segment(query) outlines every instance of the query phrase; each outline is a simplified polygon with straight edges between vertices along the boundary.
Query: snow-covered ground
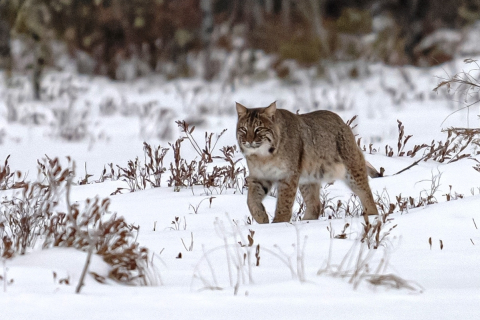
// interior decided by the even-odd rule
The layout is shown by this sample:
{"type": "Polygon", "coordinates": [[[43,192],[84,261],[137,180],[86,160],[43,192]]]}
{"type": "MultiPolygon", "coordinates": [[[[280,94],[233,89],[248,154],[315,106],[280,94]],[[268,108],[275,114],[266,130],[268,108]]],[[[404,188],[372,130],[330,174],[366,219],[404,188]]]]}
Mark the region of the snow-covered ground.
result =
{"type": "MultiPolygon", "coordinates": [[[[317,319],[480,319],[480,204],[480,173],[471,168],[476,164],[471,158],[449,163],[423,162],[398,175],[392,175],[421,158],[421,153],[414,158],[397,156],[398,119],[404,124],[406,135],[413,134],[404,151],[418,144],[447,139],[440,129],[454,126],[478,128],[478,106],[448,116],[463,105],[461,97],[431,92],[441,77],[463,70],[466,66],[459,60],[441,67],[428,69],[406,68],[402,70],[378,65],[370,66],[368,75],[357,80],[343,79],[320,81],[299,73],[300,82],[287,84],[278,80],[224,86],[217,83],[207,84],[197,80],[177,80],[169,82],[153,77],[126,84],[103,79],[74,76],[74,86],[84,88],[75,99],[74,108],[90,111],[86,117],[87,137],[78,142],[67,142],[59,138],[52,109],[65,107],[71,101],[64,97],[41,103],[16,100],[25,116],[37,111],[43,117],[39,124],[6,122],[8,96],[12,100],[17,89],[0,84],[0,162],[10,155],[9,167],[29,174],[27,180],[36,178],[37,159],[69,156],[76,162],[78,179],[91,173],[90,183],[97,179],[107,163],[124,167],[137,156],[143,162],[143,141],[168,148],[181,134],[174,121],[184,119],[197,125],[193,134],[202,144],[205,131],[219,133],[226,127],[228,131],[220,138],[214,155],[218,155],[220,147],[235,144],[235,100],[253,108],[265,106],[277,99],[279,107],[306,112],[319,108],[332,110],[340,114],[345,121],[358,114],[356,132],[366,146],[371,142],[378,152],[365,153],[367,160],[377,168],[385,167],[385,177],[369,180],[374,194],[396,204],[396,196],[418,198],[431,191],[432,177],[439,176],[439,186],[434,195],[438,203],[393,213],[383,232],[396,225],[379,249],[371,251],[362,272],[404,280],[398,289],[392,281],[375,286],[362,277],[350,281],[362,247],[358,241],[363,229],[361,217],[264,225],[247,225],[246,193],[232,189],[210,192],[199,186],[174,192],[174,187],[167,187],[168,171],[163,175],[161,187],[110,196],[118,187],[128,186],[122,180],[73,186],[72,201],[80,201],[97,196],[111,198],[111,211],[140,227],[138,242],[149,249],[158,285],[149,287],[125,286],[110,280],[101,285],[89,275],[80,295],[74,293],[87,253],[68,248],[36,249],[3,262],[0,273],[8,284],[0,292],[1,319],[127,319],[135,318],[212,319],[290,319],[294,318],[317,319]],[[394,157],[385,156],[385,144],[393,146],[394,157]],[[448,202],[446,194],[454,196],[455,192],[464,197],[448,202]],[[333,236],[341,234],[347,222],[344,240],[333,236]],[[113,105],[111,115],[104,110],[113,105]],[[258,267],[256,251],[260,244],[258,267]],[[248,234],[254,241],[249,247],[248,234]]],[[[330,196],[346,201],[351,194],[341,182],[327,188],[330,196]]],[[[109,266],[99,257],[95,257],[89,269],[101,276],[107,277],[109,266]]],[[[182,145],[182,157],[192,160],[196,155],[186,140],[182,145]]],[[[57,74],[49,87],[52,91],[71,80],[57,74]]],[[[268,214],[274,213],[276,198],[270,196],[264,201],[268,214]]],[[[165,167],[174,159],[170,149],[165,158],[165,167]]],[[[480,160],[472,146],[464,150],[480,160]]]]}

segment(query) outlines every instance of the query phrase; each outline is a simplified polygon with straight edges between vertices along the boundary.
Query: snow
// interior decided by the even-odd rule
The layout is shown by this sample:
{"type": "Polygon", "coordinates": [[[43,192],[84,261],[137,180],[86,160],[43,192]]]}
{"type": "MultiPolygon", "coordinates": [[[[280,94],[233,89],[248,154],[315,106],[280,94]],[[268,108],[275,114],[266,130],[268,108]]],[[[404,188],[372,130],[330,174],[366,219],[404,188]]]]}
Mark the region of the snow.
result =
{"type": "MultiPolygon", "coordinates": [[[[88,119],[93,138],[78,142],[65,142],[52,135],[52,128],[47,125],[24,125],[1,122],[6,134],[0,147],[0,162],[10,154],[10,168],[28,173],[28,179],[36,179],[36,160],[48,155],[63,160],[67,155],[76,161],[78,181],[84,174],[85,162],[92,181],[97,180],[106,163],[123,166],[136,157],[143,161],[143,138],[150,144],[166,147],[182,133],[171,123],[173,140],[159,140],[156,136],[142,137],[140,119],[116,113],[109,117],[98,114],[98,105],[109,96],[126,108],[155,101],[158,106],[172,110],[176,119],[200,120],[193,135],[202,143],[204,131],[220,133],[223,128],[229,128],[216,147],[235,144],[235,100],[250,107],[265,106],[277,99],[279,107],[306,112],[314,109],[314,104],[339,113],[345,121],[358,114],[356,131],[364,144],[372,143],[379,152],[365,153],[366,159],[377,168],[384,167],[386,177],[369,180],[374,194],[388,196],[393,203],[398,195],[417,198],[430,190],[432,177],[441,173],[435,204],[393,213],[387,228],[397,225],[391,232],[385,247],[378,248],[368,265],[373,271],[385,256],[387,264],[384,274],[393,274],[405,280],[413,290],[370,284],[364,279],[355,290],[348,277],[334,276],[336,269],[351,248],[360,248],[356,239],[361,235],[363,218],[349,218],[263,225],[247,225],[246,191],[207,189],[201,187],[185,188],[177,192],[167,186],[168,172],[163,175],[161,187],[110,196],[118,187],[127,187],[121,180],[73,186],[72,201],[80,201],[97,196],[111,198],[111,211],[140,227],[138,242],[149,249],[161,280],[158,286],[146,287],[125,286],[108,279],[104,285],[89,275],[80,295],[74,293],[87,253],[64,248],[30,250],[26,255],[7,260],[0,267],[0,274],[11,282],[0,293],[1,319],[129,319],[133,318],[216,319],[286,319],[299,318],[351,319],[478,319],[480,315],[480,252],[479,173],[473,169],[474,161],[466,159],[451,163],[424,162],[398,175],[393,175],[419,158],[396,156],[398,118],[403,122],[406,134],[414,134],[405,149],[409,150],[416,144],[446,139],[441,129],[453,126],[478,127],[476,105],[469,112],[458,112],[445,119],[457,106],[449,95],[430,93],[446,69],[463,69],[461,62],[455,61],[450,65],[428,69],[405,68],[403,77],[399,69],[376,65],[370,66],[370,75],[356,80],[341,79],[335,84],[306,77],[311,85],[284,83],[278,80],[241,84],[230,90],[218,83],[209,84],[190,79],[167,81],[153,77],[127,83],[116,83],[100,78],[74,77],[87,89],[76,102],[80,109],[88,100],[92,109],[88,119]],[[465,198],[446,202],[450,187],[465,198]],[[384,144],[392,145],[395,153],[393,157],[385,157],[384,144]],[[255,266],[255,248],[260,243],[260,266],[255,266]],[[253,247],[248,246],[249,229],[255,231],[253,247]],[[346,239],[331,238],[341,233],[347,222],[346,239]],[[242,261],[244,253],[250,255],[250,263],[238,263],[237,256],[242,261]],[[339,108],[342,97],[350,101],[344,109],[339,108]],[[304,264],[304,270],[297,264],[299,253],[304,264]],[[240,271],[240,285],[234,289],[240,271]],[[209,285],[221,290],[209,290],[209,285]],[[247,246],[234,246],[239,242],[247,246]]],[[[346,201],[351,194],[344,184],[337,182],[326,190],[333,196],[346,201]]],[[[95,255],[89,270],[107,278],[109,266],[95,255]]],[[[186,140],[182,146],[182,156],[191,161],[196,155],[186,140]]],[[[263,201],[270,216],[275,211],[275,198],[269,196],[263,201]]],[[[171,149],[163,161],[167,167],[174,157],[171,149]]],[[[6,105],[0,104],[0,119],[6,115],[6,105]]],[[[5,97],[9,90],[2,83],[0,96],[5,97]]]]}

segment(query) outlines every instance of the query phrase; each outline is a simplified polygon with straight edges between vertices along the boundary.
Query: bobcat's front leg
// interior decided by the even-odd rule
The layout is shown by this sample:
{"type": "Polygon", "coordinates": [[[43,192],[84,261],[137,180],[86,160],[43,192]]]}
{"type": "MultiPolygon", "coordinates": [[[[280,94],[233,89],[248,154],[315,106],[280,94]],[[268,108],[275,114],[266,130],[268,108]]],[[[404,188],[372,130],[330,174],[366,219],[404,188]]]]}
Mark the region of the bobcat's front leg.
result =
{"type": "Polygon", "coordinates": [[[272,186],[271,182],[263,180],[256,180],[258,179],[247,177],[248,187],[248,192],[247,203],[251,214],[255,221],[260,224],[269,223],[269,219],[264,206],[263,207],[262,201],[270,190],[272,186]]]}
{"type": "Polygon", "coordinates": [[[299,176],[293,175],[286,179],[279,181],[277,187],[278,195],[275,216],[273,220],[274,223],[279,222],[290,222],[292,214],[292,210],[298,186],[299,176]]]}

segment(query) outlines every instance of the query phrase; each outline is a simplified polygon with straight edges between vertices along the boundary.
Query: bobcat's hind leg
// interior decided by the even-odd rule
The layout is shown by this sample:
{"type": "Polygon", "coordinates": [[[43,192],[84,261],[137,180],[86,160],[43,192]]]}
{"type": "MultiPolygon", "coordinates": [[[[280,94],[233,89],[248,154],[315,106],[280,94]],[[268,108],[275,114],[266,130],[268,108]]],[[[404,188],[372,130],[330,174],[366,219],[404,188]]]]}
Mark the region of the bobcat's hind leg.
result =
{"type": "Polygon", "coordinates": [[[319,196],[320,190],[320,184],[314,183],[310,184],[304,184],[299,186],[300,191],[304,200],[306,206],[306,210],[302,220],[316,220],[320,217],[321,205],[319,196]]]}
{"type": "Polygon", "coordinates": [[[247,178],[248,184],[248,189],[247,204],[249,208],[251,214],[255,221],[260,224],[269,223],[269,219],[262,201],[272,187],[272,183],[268,181],[253,179],[255,178],[247,178]]]}
{"type": "Polygon", "coordinates": [[[356,144],[352,131],[347,127],[343,129],[343,132],[337,138],[337,149],[347,170],[344,180],[353,192],[359,197],[366,215],[378,215],[378,211],[369,185],[366,162],[362,153],[356,144]]]}
{"type": "Polygon", "coordinates": [[[361,168],[351,169],[347,169],[347,173],[345,181],[353,192],[359,197],[366,215],[378,215],[378,211],[368,182],[367,170],[365,166],[361,168]]]}

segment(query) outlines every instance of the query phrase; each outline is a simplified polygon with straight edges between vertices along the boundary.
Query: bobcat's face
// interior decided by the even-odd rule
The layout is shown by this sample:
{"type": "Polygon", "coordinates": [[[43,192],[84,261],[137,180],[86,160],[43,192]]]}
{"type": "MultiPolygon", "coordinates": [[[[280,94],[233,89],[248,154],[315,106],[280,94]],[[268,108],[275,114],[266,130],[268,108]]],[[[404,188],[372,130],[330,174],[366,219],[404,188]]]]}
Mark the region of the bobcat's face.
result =
{"type": "Polygon", "coordinates": [[[269,110],[270,107],[259,109],[249,109],[237,103],[238,120],[237,125],[237,139],[242,153],[246,156],[254,155],[261,156],[267,156],[273,154],[276,148],[275,143],[275,133],[273,129],[274,125],[274,116],[270,113],[274,113],[274,110],[269,110]]]}

